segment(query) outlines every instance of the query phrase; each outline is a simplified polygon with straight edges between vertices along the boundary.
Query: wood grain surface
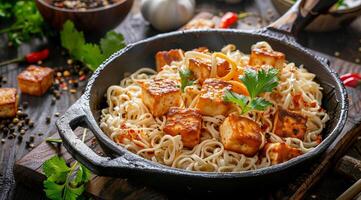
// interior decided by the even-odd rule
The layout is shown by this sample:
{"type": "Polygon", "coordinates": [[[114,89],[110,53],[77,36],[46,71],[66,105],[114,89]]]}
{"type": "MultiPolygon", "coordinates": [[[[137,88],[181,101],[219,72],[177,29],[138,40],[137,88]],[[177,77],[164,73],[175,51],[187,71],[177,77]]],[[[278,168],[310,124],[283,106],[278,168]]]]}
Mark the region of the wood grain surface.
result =
{"type": "MultiPolygon", "coordinates": [[[[39,173],[37,177],[24,176],[29,173],[29,169],[35,169],[39,171],[40,162],[54,153],[57,148],[44,143],[37,147],[41,154],[29,154],[17,163],[16,174],[23,179],[22,183],[15,183],[13,171],[13,164],[30,151],[23,142],[19,144],[16,140],[8,140],[4,143],[0,143],[0,199],[43,199],[45,195],[41,191],[41,180],[45,177],[39,173]],[[24,183],[30,183],[26,188],[24,183]],[[23,168],[20,166],[32,166],[23,168]]],[[[360,89],[351,89],[350,93],[352,104],[348,124],[345,130],[352,130],[340,144],[336,144],[332,147],[342,149],[336,152],[330,149],[326,155],[328,162],[320,163],[322,167],[316,167],[308,170],[319,174],[310,181],[305,182],[305,186],[299,187],[294,197],[299,198],[307,191],[306,198],[332,199],[336,197],[352,184],[353,180],[346,179],[327,169],[332,168],[337,158],[343,155],[352,142],[357,141],[349,151],[354,156],[360,158],[361,153],[355,145],[359,143],[355,136],[361,131],[352,128],[357,127],[360,117],[361,102],[357,100],[361,95],[360,89]],[[323,173],[327,173],[318,184],[317,182],[323,173]],[[303,189],[315,185],[311,191],[303,189]]],[[[350,26],[341,30],[329,33],[301,33],[299,39],[304,46],[331,55],[339,51],[339,58],[345,59],[352,62],[346,62],[340,59],[331,58],[334,69],[341,73],[361,71],[360,66],[352,63],[361,57],[359,50],[361,35],[361,20],[359,19],[350,26]]],[[[34,143],[38,144],[56,131],[53,121],[57,118],[52,117],[52,123],[46,125],[45,120],[46,116],[54,116],[55,112],[63,113],[81,94],[64,94],[54,107],[50,105],[51,95],[38,98],[22,95],[20,101],[29,101],[29,107],[26,111],[36,123],[35,127],[26,134],[25,141],[32,135],[36,135],[34,143]],[[39,137],[39,133],[44,134],[39,137]]],[[[275,11],[269,0],[245,1],[241,4],[229,5],[204,0],[197,2],[197,12],[206,11],[217,15],[221,12],[230,10],[254,12],[263,18],[258,25],[258,18],[245,19],[244,22],[238,24],[238,28],[249,29],[267,24],[279,16],[275,11]]],[[[109,178],[95,177],[88,189],[93,195],[107,197],[112,194],[117,194],[117,198],[122,199],[146,198],[151,199],[177,197],[147,188],[143,186],[132,184],[125,180],[113,179],[109,182],[109,178]],[[113,185],[119,185],[123,187],[112,187],[113,185]]],[[[66,65],[65,59],[59,56],[61,51],[57,40],[34,40],[28,45],[23,45],[18,49],[6,47],[6,37],[0,36],[0,60],[9,59],[40,48],[46,46],[52,48],[51,57],[43,64],[49,66],[57,66],[66,65]]],[[[158,33],[143,19],[139,11],[139,1],[136,0],[131,12],[122,24],[117,27],[116,31],[123,33],[128,43],[134,42],[158,33]]],[[[7,76],[8,82],[2,86],[16,86],[15,76],[26,66],[13,64],[0,69],[0,74],[7,76]]],[[[296,189],[297,184],[293,189],[285,188],[272,197],[279,198],[296,189]]],[[[60,151],[66,159],[71,161],[71,156],[62,150],[60,151]]]]}

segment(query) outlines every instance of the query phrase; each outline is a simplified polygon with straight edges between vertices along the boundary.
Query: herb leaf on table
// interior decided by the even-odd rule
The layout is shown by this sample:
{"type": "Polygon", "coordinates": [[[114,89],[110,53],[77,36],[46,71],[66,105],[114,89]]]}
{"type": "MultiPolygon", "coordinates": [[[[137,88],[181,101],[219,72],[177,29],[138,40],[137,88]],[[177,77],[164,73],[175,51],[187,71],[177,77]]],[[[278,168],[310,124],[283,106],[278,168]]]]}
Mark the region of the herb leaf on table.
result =
{"type": "MultiPolygon", "coordinates": [[[[77,161],[70,167],[68,167],[64,159],[58,156],[54,156],[43,163],[42,168],[47,178],[43,183],[45,192],[47,197],[54,200],[75,200],[81,198],[83,193],[85,189],[85,185],[90,179],[91,175],[89,170],[84,166],[77,161]]],[[[86,129],[85,128],[82,141],[84,141],[86,133],[86,129]]]]}
{"type": "Polygon", "coordinates": [[[72,58],[81,62],[87,66],[87,67],[93,71],[95,71],[98,66],[107,58],[112,54],[117,51],[125,47],[124,37],[120,34],[115,32],[116,31],[111,31],[106,33],[105,37],[100,40],[100,45],[86,42],[84,35],[82,32],[77,31],[72,21],[67,21],[64,25],[62,30],[60,34],[61,39],[61,43],[64,48],[67,49],[72,58]]]}
{"type": "Polygon", "coordinates": [[[0,33],[7,33],[8,39],[10,43],[16,46],[20,45],[21,43],[29,41],[32,37],[41,37],[45,35],[44,30],[45,26],[44,21],[42,17],[37,9],[34,1],[17,1],[12,7],[8,7],[12,5],[11,3],[0,3],[0,16],[9,18],[13,16],[15,21],[8,27],[1,30],[0,29],[0,33]]]}

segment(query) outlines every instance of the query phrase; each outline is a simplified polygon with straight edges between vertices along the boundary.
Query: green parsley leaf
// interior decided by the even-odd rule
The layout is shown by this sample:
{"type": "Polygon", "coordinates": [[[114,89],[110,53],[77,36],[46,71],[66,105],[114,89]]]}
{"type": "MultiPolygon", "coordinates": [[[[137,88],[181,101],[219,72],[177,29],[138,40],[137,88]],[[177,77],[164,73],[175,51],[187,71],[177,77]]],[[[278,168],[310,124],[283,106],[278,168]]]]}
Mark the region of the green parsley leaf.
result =
{"type": "Polygon", "coordinates": [[[98,45],[87,43],[89,44],[84,44],[81,49],[81,54],[76,56],[80,57],[78,59],[78,60],[85,64],[93,71],[95,71],[100,64],[105,60],[105,58],[102,54],[98,45]]]}
{"type": "Polygon", "coordinates": [[[57,200],[61,200],[65,199],[75,200],[82,195],[85,189],[85,185],[90,179],[90,171],[86,167],[81,164],[80,165],[77,161],[70,169],[66,164],[64,159],[57,156],[55,156],[43,163],[43,170],[45,174],[48,178],[44,182],[44,190],[48,198],[57,200]]]}
{"type": "Polygon", "coordinates": [[[0,5],[0,18],[10,18],[12,15],[11,8],[12,10],[12,5],[10,3],[6,2],[1,2],[0,5]]]}
{"type": "Polygon", "coordinates": [[[60,34],[61,36],[61,43],[64,48],[68,50],[70,55],[76,60],[80,61],[93,71],[95,71],[100,64],[108,57],[115,52],[125,47],[124,37],[120,34],[113,31],[108,32],[105,37],[100,40],[100,45],[90,43],[86,43],[84,36],[82,32],[77,31],[72,21],[68,21],[63,25],[63,29],[60,34]]]}
{"type": "Polygon", "coordinates": [[[81,49],[85,42],[84,36],[82,32],[78,32],[75,28],[74,24],[70,21],[66,21],[61,32],[60,31],[61,42],[62,46],[69,51],[69,54],[73,56],[76,59],[80,59],[81,55],[80,53],[82,49],[81,49]]]}
{"type": "Polygon", "coordinates": [[[246,87],[250,95],[251,99],[252,99],[264,92],[271,92],[273,88],[277,86],[278,84],[278,76],[277,78],[278,70],[276,69],[272,68],[268,70],[261,69],[260,71],[256,72],[256,71],[252,69],[248,69],[245,71],[245,75],[240,78],[242,82],[246,87]]]}
{"type": "Polygon", "coordinates": [[[183,70],[179,70],[179,74],[181,79],[181,91],[184,92],[185,87],[192,85],[193,85],[194,81],[192,79],[191,81],[192,74],[190,70],[189,69],[185,69],[183,70]]]}
{"type": "Polygon", "coordinates": [[[267,107],[272,105],[272,103],[262,98],[256,97],[258,98],[252,99],[252,101],[250,103],[250,109],[253,110],[258,110],[262,111],[266,109],[267,107]]]}
{"type": "Polygon", "coordinates": [[[240,78],[240,79],[246,87],[250,96],[248,97],[233,92],[225,89],[224,96],[224,101],[233,103],[239,106],[242,110],[241,114],[244,114],[252,110],[257,110],[264,111],[267,107],[272,105],[272,103],[262,98],[256,96],[261,95],[259,94],[266,92],[271,92],[278,84],[278,79],[277,75],[279,71],[273,68],[266,71],[262,69],[258,72],[251,69],[247,69],[244,76],[240,78]]]}
{"type": "Polygon", "coordinates": [[[56,175],[57,177],[61,175],[64,172],[69,172],[70,170],[68,166],[66,165],[65,160],[57,156],[55,156],[49,159],[50,160],[45,161],[42,167],[45,174],[48,177],[56,175]]]}
{"type": "Polygon", "coordinates": [[[26,42],[35,37],[41,37],[45,35],[44,28],[45,30],[45,24],[43,19],[41,15],[37,9],[34,1],[26,1],[16,1],[12,8],[8,6],[12,4],[0,3],[0,14],[0,15],[5,17],[9,17],[13,16],[15,20],[9,27],[0,30],[0,33],[7,33],[8,37],[10,43],[14,44],[16,46],[20,45],[22,42],[26,42]],[[3,11],[8,12],[2,14],[3,11]],[[11,10],[9,13],[9,9],[11,10]]]}
{"type": "Polygon", "coordinates": [[[126,46],[123,35],[119,34],[114,31],[109,31],[111,32],[106,33],[106,36],[100,40],[100,45],[103,53],[106,58],[110,56],[115,52],[125,47],[126,46]]]}
{"type": "Polygon", "coordinates": [[[242,111],[245,108],[248,102],[248,98],[247,97],[233,92],[228,90],[225,90],[224,99],[224,101],[229,102],[235,103],[236,104],[241,107],[242,111]]]}

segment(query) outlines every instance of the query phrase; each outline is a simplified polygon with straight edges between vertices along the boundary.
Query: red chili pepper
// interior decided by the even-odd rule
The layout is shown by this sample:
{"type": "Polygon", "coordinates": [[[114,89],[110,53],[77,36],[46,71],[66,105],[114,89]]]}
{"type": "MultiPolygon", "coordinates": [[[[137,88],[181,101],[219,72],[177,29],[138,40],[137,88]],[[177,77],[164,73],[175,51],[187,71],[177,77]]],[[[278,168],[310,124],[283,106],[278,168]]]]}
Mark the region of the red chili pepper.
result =
{"type": "Polygon", "coordinates": [[[357,78],[361,80],[361,74],[357,73],[348,73],[343,75],[342,76],[341,74],[340,79],[343,81],[351,77],[353,77],[357,78]]]}
{"type": "Polygon", "coordinates": [[[36,52],[33,52],[28,54],[23,57],[21,57],[10,60],[5,61],[0,63],[0,66],[7,65],[13,63],[23,62],[26,61],[28,63],[35,63],[37,62],[45,59],[48,58],[49,54],[49,50],[48,49],[44,49],[44,50],[36,52]]]}
{"type": "Polygon", "coordinates": [[[41,60],[42,60],[46,59],[49,55],[49,51],[48,49],[44,49],[44,50],[36,52],[33,52],[26,55],[25,58],[28,63],[35,63],[41,60]]]}
{"type": "Polygon", "coordinates": [[[228,28],[238,21],[238,17],[237,13],[231,12],[227,12],[226,14],[222,16],[220,24],[220,28],[228,28]]]}
{"type": "Polygon", "coordinates": [[[361,80],[361,79],[357,77],[352,76],[348,78],[344,80],[343,79],[343,84],[348,87],[356,88],[359,84],[360,86],[361,80]]]}

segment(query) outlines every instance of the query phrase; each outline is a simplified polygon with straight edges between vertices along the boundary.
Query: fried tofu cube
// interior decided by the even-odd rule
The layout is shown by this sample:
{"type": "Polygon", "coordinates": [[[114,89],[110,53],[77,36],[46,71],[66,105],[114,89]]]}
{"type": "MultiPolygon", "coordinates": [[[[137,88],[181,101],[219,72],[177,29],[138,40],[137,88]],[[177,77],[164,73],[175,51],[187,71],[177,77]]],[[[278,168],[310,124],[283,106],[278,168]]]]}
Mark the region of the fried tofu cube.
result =
{"type": "MultiPolygon", "coordinates": [[[[189,59],[189,66],[188,64],[189,69],[194,75],[201,84],[203,83],[205,79],[210,78],[211,70],[211,64],[201,60],[191,59],[189,59]]],[[[229,64],[228,62],[222,59],[220,59],[218,60],[217,69],[217,75],[220,77],[222,77],[229,73],[229,68],[230,70],[229,64]]]]}
{"type": "Polygon", "coordinates": [[[184,146],[188,148],[192,148],[200,142],[201,129],[202,123],[202,116],[198,110],[194,109],[186,108],[186,109],[175,107],[171,107],[166,116],[167,120],[163,131],[168,134],[174,136],[181,135],[182,141],[184,146]]]}
{"type": "Polygon", "coordinates": [[[172,49],[168,51],[161,51],[157,52],[155,57],[156,63],[156,68],[158,72],[162,70],[165,65],[169,65],[174,61],[181,61],[183,57],[183,51],[180,49],[172,49]]]}
{"type": "Polygon", "coordinates": [[[196,108],[200,110],[201,114],[211,116],[221,115],[225,115],[228,114],[229,108],[230,110],[231,104],[229,103],[224,101],[224,97],[223,99],[225,89],[231,90],[232,89],[232,85],[224,81],[217,79],[206,79],[203,84],[201,89],[200,96],[196,104],[196,108]]]}
{"type": "Polygon", "coordinates": [[[307,125],[306,127],[307,120],[308,119],[300,114],[294,112],[288,111],[279,107],[276,113],[275,112],[274,125],[273,132],[279,136],[282,137],[288,137],[297,138],[302,140],[307,130],[307,125]]]}
{"type": "Polygon", "coordinates": [[[228,116],[220,127],[221,140],[226,150],[232,151],[243,154],[247,156],[254,156],[258,152],[261,147],[262,143],[262,134],[261,128],[258,123],[246,117],[243,117],[235,113],[233,113],[228,116]]]}
{"type": "Polygon", "coordinates": [[[18,103],[18,99],[17,90],[14,88],[0,88],[0,118],[15,117],[17,113],[18,103]]]}
{"type": "Polygon", "coordinates": [[[211,65],[200,60],[194,59],[189,59],[189,66],[188,64],[189,69],[201,84],[205,81],[204,80],[210,77],[211,69],[211,65]]]}
{"type": "Polygon", "coordinates": [[[138,82],[142,89],[142,99],[144,103],[148,108],[153,115],[157,117],[161,116],[167,113],[170,107],[176,107],[180,105],[181,101],[181,92],[179,87],[179,83],[174,80],[166,79],[152,79],[145,81],[140,81],[138,82]]]}
{"type": "Polygon", "coordinates": [[[46,67],[40,67],[32,65],[25,69],[25,71],[21,72],[17,77],[19,86],[22,93],[25,93],[36,96],[40,96],[44,94],[51,87],[53,83],[53,75],[54,71],[50,68],[46,67]]]}
{"type": "Polygon", "coordinates": [[[285,143],[267,143],[264,148],[263,150],[265,155],[268,153],[270,160],[270,161],[272,165],[281,163],[289,160],[302,154],[302,153],[300,150],[290,146],[285,143]]]}
{"type": "Polygon", "coordinates": [[[265,48],[256,48],[252,49],[249,62],[249,65],[258,67],[264,65],[270,65],[278,69],[282,69],[285,62],[285,56],[283,53],[269,49],[265,48]]]}

